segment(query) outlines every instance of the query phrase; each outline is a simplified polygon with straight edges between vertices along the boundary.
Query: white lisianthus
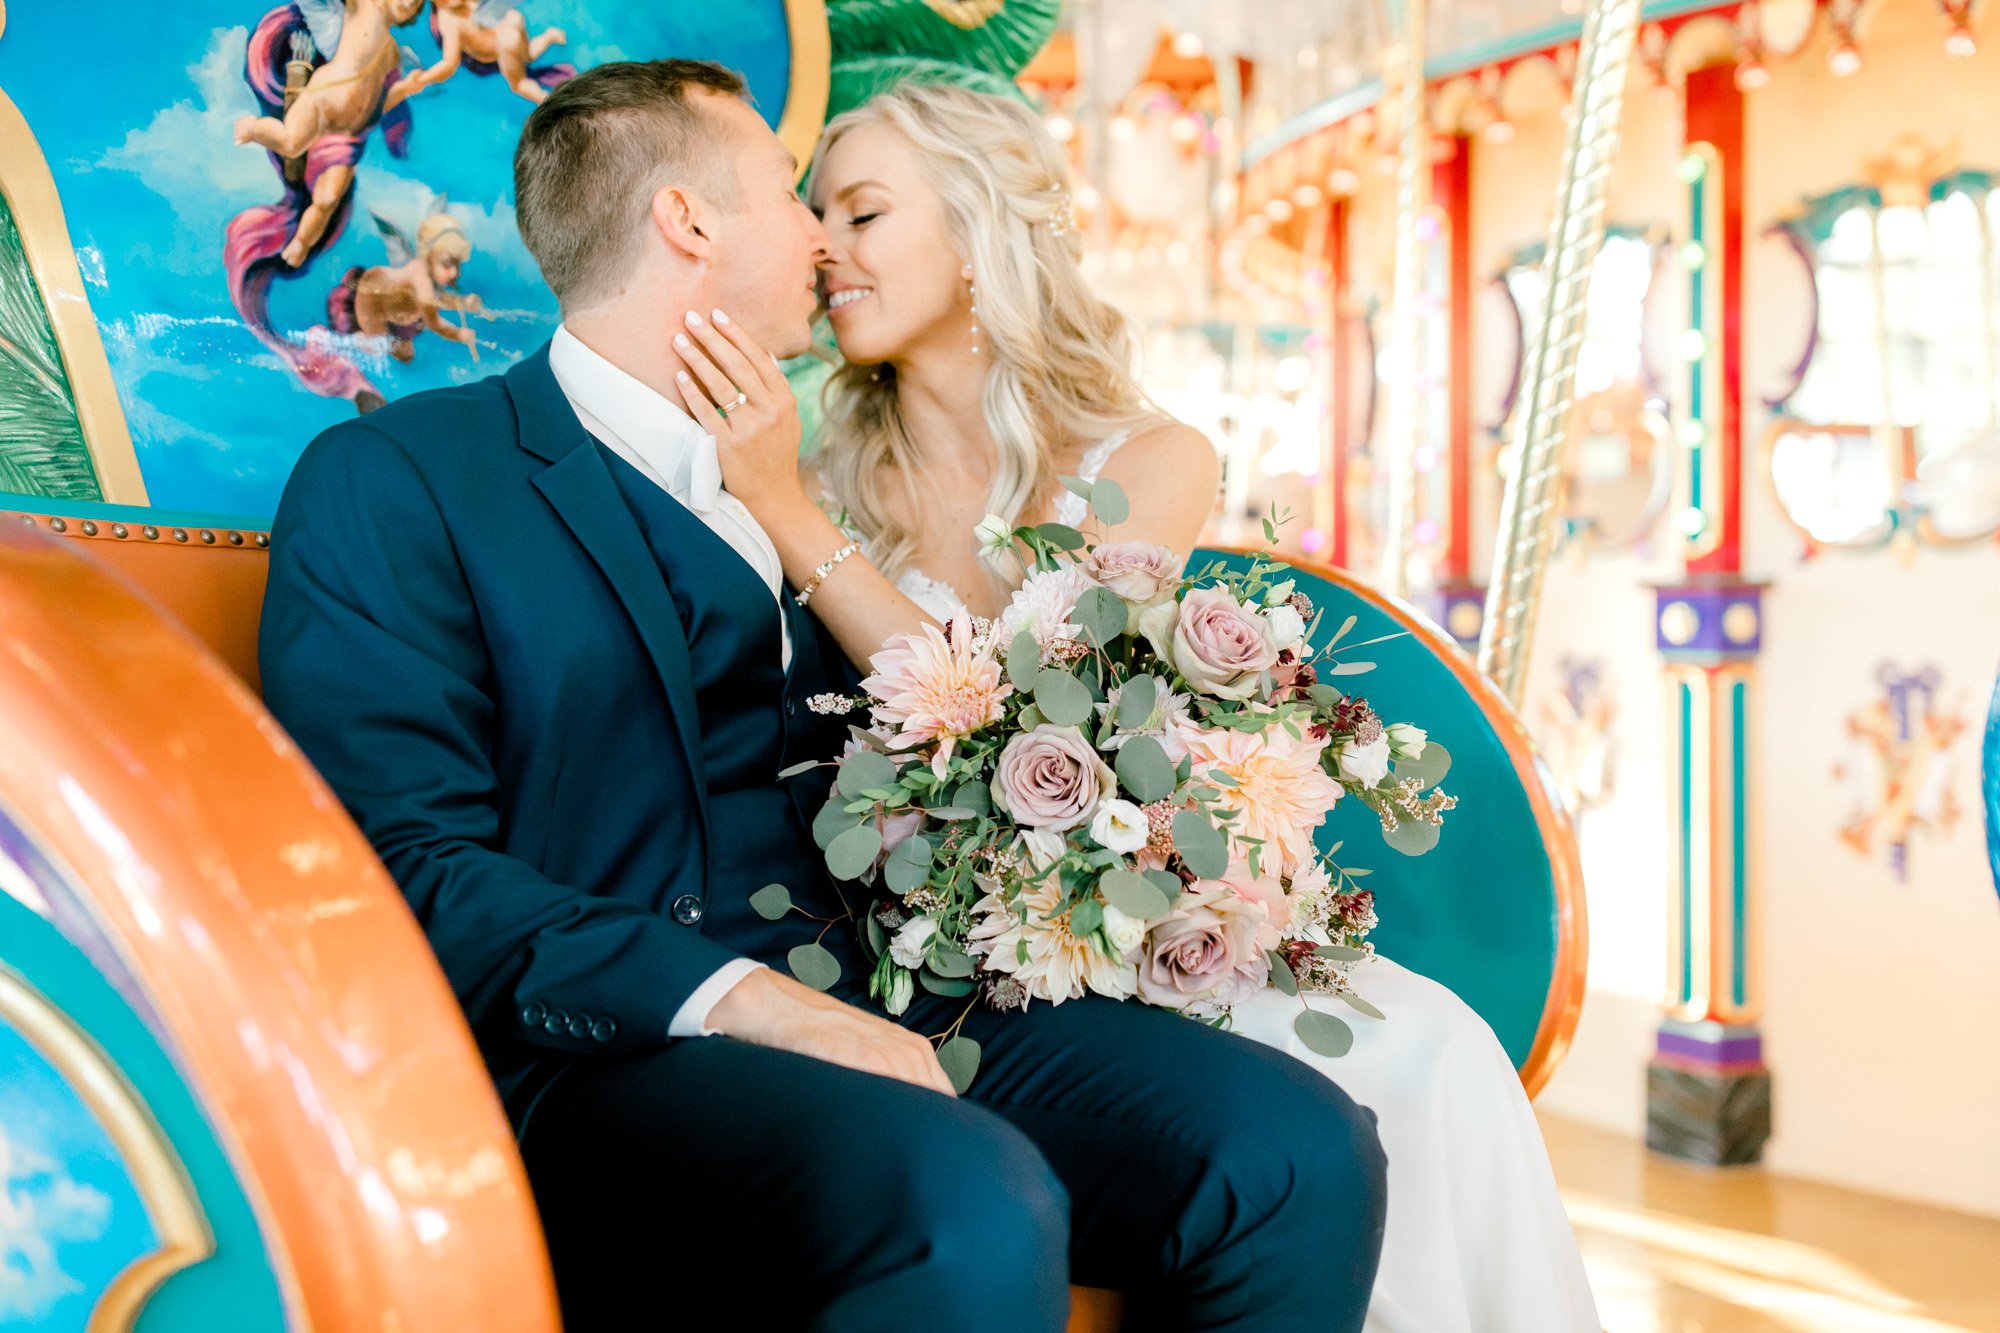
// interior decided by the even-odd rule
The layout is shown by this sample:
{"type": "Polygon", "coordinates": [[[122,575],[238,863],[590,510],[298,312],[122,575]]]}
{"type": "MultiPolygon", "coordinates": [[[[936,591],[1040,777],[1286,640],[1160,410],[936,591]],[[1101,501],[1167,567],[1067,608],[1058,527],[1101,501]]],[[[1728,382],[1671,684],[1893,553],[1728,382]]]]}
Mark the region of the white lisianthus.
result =
{"type": "Polygon", "coordinates": [[[1005,556],[1013,542],[1013,526],[997,514],[987,513],[975,527],[974,536],[983,558],[993,562],[1005,556]]]}
{"type": "Polygon", "coordinates": [[[1049,866],[1062,857],[1065,849],[1065,841],[1062,833],[1042,828],[1023,827],[1019,831],[1020,840],[1029,861],[1037,869],[1049,866]]]}
{"type": "Polygon", "coordinates": [[[919,969],[925,962],[930,944],[937,931],[938,925],[936,918],[928,915],[918,915],[900,927],[890,943],[891,959],[902,968],[919,969]]]}
{"type": "Polygon", "coordinates": [[[1298,647],[1305,637],[1306,627],[1304,620],[1293,607],[1282,603],[1268,606],[1264,614],[1270,625],[1274,641],[1280,651],[1298,647]]]}
{"type": "Polygon", "coordinates": [[[1427,732],[1423,729],[1404,722],[1387,725],[1386,732],[1392,756],[1399,760],[1416,760],[1421,758],[1427,745],[1427,732]]]}
{"type": "Polygon", "coordinates": [[[1267,607],[1274,607],[1287,603],[1295,592],[1295,580],[1286,580],[1267,589],[1264,595],[1264,602],[1267,607]]]}
{"type": "Polygon", "coordinates": [[[1144,940],[1147,927],[1144,921],[1130,916],[1108,903],[1103,903],[1102,919],[1103,932],[1114,953],[1121,958],[1129,958],[1144,940]]]}
{"type": "Polygon", "coordinates": [[[1338,753],[1338,765],[1343,778],[1372,788],[1388,775],[1391,756],[1390,744],[1386,732],[1368,745],[1358,745],[1351,739],[1341,743],[1338,753]]]}
{"type": "Polygon", "coordinates": [[[1144,812],[1130,801],[1114,798],[1102,801],[1090,825],[1090,835],[1104,848],[1122,854],[1135,853],[1145,846],[1149,838],[1148,819],[1144,812]]]}
{"type": "Polygon", "coordinates": [[[891,969],[883,999],[883,1005],[889,1015],[899,1017],[905,1012],[914,994],[914,984],[911,972],[901,968],[891,969]]]}

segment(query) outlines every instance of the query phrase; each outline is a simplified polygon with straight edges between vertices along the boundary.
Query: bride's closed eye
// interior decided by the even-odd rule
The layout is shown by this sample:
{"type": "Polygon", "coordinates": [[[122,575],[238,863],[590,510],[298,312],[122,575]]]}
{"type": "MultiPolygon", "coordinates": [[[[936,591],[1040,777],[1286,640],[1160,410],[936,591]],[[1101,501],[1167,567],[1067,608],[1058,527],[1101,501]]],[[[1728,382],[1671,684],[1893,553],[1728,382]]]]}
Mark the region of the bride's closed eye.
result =
{"type": "Polygon", "coordinates": [[[850,226],[857,229],[863,227],[880,216],[879,212],[868,213],[856,215],[850,219],[850,226]]]}

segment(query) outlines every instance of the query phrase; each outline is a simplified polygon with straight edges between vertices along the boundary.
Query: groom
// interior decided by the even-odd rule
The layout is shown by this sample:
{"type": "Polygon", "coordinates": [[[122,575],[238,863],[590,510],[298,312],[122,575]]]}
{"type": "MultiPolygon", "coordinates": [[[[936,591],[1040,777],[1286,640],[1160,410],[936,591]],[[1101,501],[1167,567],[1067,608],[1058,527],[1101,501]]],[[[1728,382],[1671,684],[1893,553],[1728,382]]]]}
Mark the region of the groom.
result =
{"type": "Polygon", "coordinates": [[[1069,1281],[1126,1290],[1132,1329],[1359,1329],[1383,1232],[1383,1161],[1369,1115],[1300,1061],[1164,1011],[1092,998],[1010,1014],[923,995],[898,1025],[863,1008],[866,972],[808,829],[827,784],[823,768],[784,780],[781,769],[839,752],[845,724],[807,705],[855,681],[830,638],[786,588],[768,537],[718,483],[713,443],[682,410],[673,336],[718,309],[783,356],[806,350],[825,233],[793,192],[794,161],[747,103],[739,78],[705,62],[602,65],[559,87],[528,119],[514,162],[519,228],[564,312],[553,342],[499,377],[409,398],[323,433],[298,462],[276,520],[260,657],[268,704],[335,789],[398,881],[460,999],[521,1138],[570,1330],[642,1328],[721,1300],[735,1322],[826,1330],[1061,1330],[1069,1281]],[[954,1098],[926,1037],[962,1020],[985,1060],[965,1099],[954,1098]],[[844,966],[832,995],[787,976],[787,951],[823,935],[844,966]],[[803,911],[766,922],[747,898],[780,882],[803,911]]]}

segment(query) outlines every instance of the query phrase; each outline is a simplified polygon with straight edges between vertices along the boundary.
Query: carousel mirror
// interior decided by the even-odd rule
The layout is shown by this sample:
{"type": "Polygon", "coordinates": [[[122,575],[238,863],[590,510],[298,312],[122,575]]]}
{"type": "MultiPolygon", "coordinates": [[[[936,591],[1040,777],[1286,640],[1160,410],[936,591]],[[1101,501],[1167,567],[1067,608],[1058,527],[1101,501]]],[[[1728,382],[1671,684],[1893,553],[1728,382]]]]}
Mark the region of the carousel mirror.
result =
{"type": "MultiPolygon", "coordinates": [[[[1665,511],[1672,491],[1673,459],[1665,401],[1645,356],[1648,298],[1666,249],[1661,237],[1631,228],[1611,227],[1594,262],[1587,298],[1586,332],[1577,365],[1576,400],[1570,427],[1572,444],[1562,482],[1560,504],[1569,538],[1597,549],[1624,549],[1642,542],[1665,511]]],[[[1515,310],[1517,336],[1536,323],[1545,295],[1540,245],[1520,252],[1497,280],[1515,310]]],[[[1507,439],[1519,390],[1519,362],[1492,434],[1507,439]]]]}
{"type": "Polygon", "coordinates": [[[1879,183],[1841,191],[1811,202],[1803,216],[1783,225],[1810,273],[1818,319],[1794,385],[1774,404],[1779,413],[1766,437],[1766,466],[1777,498],[1788,519],[1816,544],[1873,547],[1901,527],[1926,544],[1951,545],[1981,540],[2000,530],[2000,288],[1996,288],[1995,222],[2000,216],[2000,195],[1987,173],[1960,172],[1931,179],[1939,160],[1894,150],[1871,168],[1879,183]]]}

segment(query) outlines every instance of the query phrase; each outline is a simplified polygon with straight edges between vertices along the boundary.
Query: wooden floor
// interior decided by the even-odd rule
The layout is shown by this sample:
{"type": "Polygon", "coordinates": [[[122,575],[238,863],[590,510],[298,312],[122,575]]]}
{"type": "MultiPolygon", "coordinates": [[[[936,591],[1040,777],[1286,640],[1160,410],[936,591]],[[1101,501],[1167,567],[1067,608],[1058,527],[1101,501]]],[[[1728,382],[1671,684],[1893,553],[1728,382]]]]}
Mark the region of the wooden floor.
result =
{"type": "Polygon", "coordinates": [[[1571,1121],[1544,1115],[1542,1123],[1559,1183],[1576,1229],[1607,1333],[2000,1333],[2000,1222],[1771,1175],[1760,1170],[1708,1171],[1657,1158],[1632,1141],[1571,1121]]]}

